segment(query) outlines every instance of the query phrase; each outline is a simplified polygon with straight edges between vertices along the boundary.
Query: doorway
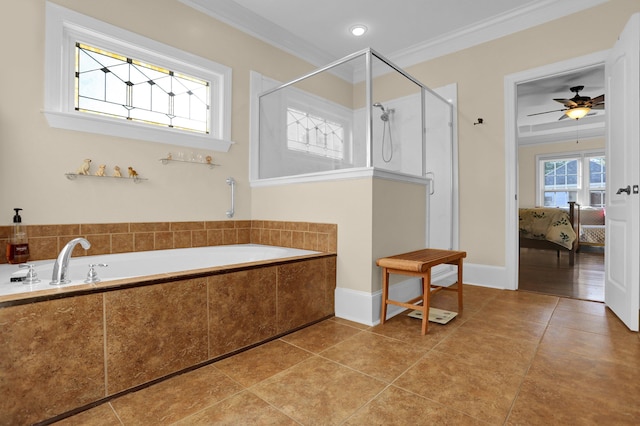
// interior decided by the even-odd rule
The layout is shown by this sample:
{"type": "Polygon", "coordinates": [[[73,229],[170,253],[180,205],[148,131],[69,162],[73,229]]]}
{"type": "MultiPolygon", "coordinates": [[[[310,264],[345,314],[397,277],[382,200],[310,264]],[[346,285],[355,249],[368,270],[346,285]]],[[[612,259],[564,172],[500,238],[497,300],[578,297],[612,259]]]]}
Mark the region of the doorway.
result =
{"type": "MultiPolygon", "coordinates": [[[[574,120],[558,120],[564,107],[561,103],[554,102],[554,98],[572,98],[570,87],[575,87],[571,79],[591,72],[598,67],[603,67],[607,51],[594,54],[510,75],[505,78],[505,114],[507,178],[506,265],[508,282],[513,284],[512,289],[520,289],[583,299],[602,301],[604,284],[604,257],[600,251],[588,249],[579,254],[575,266],[570,269],[566,253],[558,257],[554,251],[523,249],[521,258],[518,234],[518,211],[520,206],[532,207],[544,203],[544,195],[538,195],[540,188],[536,189],[536,179],[529,175],[526,182],[521,174],[525,168],[528,173],[534,173],[537,165],[531,158],[524,164],[520,159],[520,141],[529,146],[529,154],[535,158],[543,149],[558,152],[588,150],[594,147],[590,141],[601,137],[599,150],[604,150],[604,116],[591,121],[589,126],[576,126],[574,120]],[[519,97],[526,89],[542,95],[550,104],[546,110],[543,104],[538,110],[523,111],[523,106],[519,104],[519,97]],[[550,111],[551,120],[524,123],[518,118],[521,113],[525,115],[550,111]],[[565,87],[566,95],[545,95],[540,87],[545,85],[565,87]],[[554,142],[563,142],[565,147],[553,147],[554,142]],[[585,277],[591,277],[585,283],[585,277]]],[[[592,98],[602,93],[588,93],[592,98]]],[[[600,85],[604,87],[604,77],[600,85]]]]}

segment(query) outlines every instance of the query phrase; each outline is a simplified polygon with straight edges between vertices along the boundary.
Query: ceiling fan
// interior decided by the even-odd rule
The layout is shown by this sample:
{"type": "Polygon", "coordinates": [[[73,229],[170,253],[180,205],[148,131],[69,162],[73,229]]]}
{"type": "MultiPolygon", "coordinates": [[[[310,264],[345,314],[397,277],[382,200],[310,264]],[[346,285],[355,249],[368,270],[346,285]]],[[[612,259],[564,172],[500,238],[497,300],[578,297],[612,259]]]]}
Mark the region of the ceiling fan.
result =
{"type": "Polygon", "coordinates": [[[533,116],[537,115],[563,111],[565,113],[558,119],[561,120],[567,118],[580,119],[587,115],[591,109],[604,109],[604,99],[605,95],[603,94],[594,98],[591,98],[587,96],[580,96],[579,92],[583,90],[585,86],[575,86],[570,88],[571,92],[575,93],[574,97],[570,99],[554,99],[554,101],[561,103],[566,107],[561,109],[531,114],[527,116],[533,116]]]}

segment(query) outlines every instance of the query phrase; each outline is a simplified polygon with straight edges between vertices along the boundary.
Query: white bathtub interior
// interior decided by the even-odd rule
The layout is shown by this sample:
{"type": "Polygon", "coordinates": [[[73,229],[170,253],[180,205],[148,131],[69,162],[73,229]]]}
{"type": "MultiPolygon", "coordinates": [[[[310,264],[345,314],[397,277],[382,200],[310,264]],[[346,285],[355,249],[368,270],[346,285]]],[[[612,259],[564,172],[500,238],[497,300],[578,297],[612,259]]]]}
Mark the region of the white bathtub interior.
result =
{"type": "Polygon", "coordinates": [[[71,282],[60,286],[50,285],[55,260],[47,260],[28,262],[34,265],[34,269],[40,282],[31,284],[18,281],[12,282],[10,278],[25,276],[28,269],[20,269],[18,265],[0,264],[0,296],[55,289],[57,287],[66,288],[85,284],[90,264],[107,264],[108,266],[95,268],[102,282],[161,274],[261,261],[288,258],[316,254],[320,252],[300,249],[254,244],[238,244],[217,246],[149,251],[89,256],[77,256],[70,259],[68,270],[71,282]]]}

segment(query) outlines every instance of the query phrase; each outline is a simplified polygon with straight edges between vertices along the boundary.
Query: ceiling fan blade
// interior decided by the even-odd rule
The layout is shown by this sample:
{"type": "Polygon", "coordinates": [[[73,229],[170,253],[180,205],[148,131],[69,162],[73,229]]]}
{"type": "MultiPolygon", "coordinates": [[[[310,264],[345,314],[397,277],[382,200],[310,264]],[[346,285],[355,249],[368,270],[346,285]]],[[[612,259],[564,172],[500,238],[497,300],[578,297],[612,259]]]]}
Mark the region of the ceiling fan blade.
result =
{"type": "Polygon", "coordinates": [[[554,101],[561,103],[566,107],[569,108],[573,108],[579,105],[573,100],[571,99],[563,99],[555,98],[554,101]]]}
{"type": "Polygon", "coordinates": [[[535,113],[527,115],[528,117],[533,116],[550,113],[555,112],[565,111],[568,109],[566,108],[562,109],[548,111],[537,113],[535,113]]]}
{"type": "Polygon", "coordinates": [[[563,120],[569,118],[566,114],[563,114],[558,120],[558,121],[563,120]]]}
{"type": "Polygon", "coordinates": [[[593,109],[600,110],[605,109],[605,104],[603,103],[599,103],[599,104],[592,106],[591,109],[593,109]]]}
{"type": "Polygon", "coordinates": [[[604,102],[605,95],[603,94],[597,97],[593,98],[592,98],[590,102],[594,105],[599,104],[604,102]]]}

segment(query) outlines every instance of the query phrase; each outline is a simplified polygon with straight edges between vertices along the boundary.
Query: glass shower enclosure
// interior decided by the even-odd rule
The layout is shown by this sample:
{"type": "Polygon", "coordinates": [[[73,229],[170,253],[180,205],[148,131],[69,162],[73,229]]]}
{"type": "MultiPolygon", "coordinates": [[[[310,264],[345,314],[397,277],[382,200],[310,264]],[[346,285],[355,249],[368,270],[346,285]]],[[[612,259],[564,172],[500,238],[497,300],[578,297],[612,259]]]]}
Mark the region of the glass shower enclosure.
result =
{"type": "Polygon", "coordinates": [[[427,178],[430,146],[434,146],[434,155],[444,139],[451,143],[452,134],[451,123],[452,105],[416,79],[372,49],[365,49],[341,59],[308,74],[259,94],[258,180],[305,175],[330,175],[336,171],[355,170],[376,170],[409,177],[427,178]]]}

